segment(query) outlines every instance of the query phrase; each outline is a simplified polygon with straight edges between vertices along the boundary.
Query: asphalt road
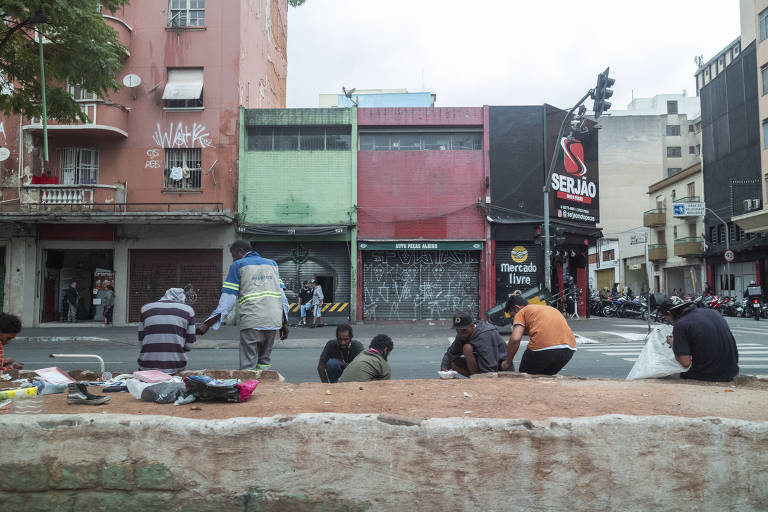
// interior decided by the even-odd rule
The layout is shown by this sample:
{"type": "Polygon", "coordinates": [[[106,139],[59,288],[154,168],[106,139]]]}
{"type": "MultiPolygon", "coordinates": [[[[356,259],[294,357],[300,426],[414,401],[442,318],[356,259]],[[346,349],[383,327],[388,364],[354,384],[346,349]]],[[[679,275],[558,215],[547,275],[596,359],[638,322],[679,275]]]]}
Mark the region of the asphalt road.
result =
{"type": "MultiPolygon", "coordinates": [[[[97,354],[104,358],[106,369],[114,374],[135,371],[138,351],[135,328],[108,328],[79,324],[75,326],[48,327],[24,330],[6,349],[7,356],[25,363],[25,368],[33,370],[55,365],[63,369],[100,369],[97,360],[80,357],[51,359],[48,354],[97,354]]],[[[636,320],[596,318],[570,321],[572,328],[582,341],[572,360],[560,373],[564,375],[609,378],[625,378],[642,348],[647,330],[646,324],[636,320]]],[[[394,379],[436,378],[441,358],[453,335],[453,331],[445,324],[399,324],[355,325],[355,338],[366,344],[376,333],[388,333],[396,343],[390,359],[394,379]]],[[[272,355],[272,364],[288,381],[296,383],[318,380],[316,369],[318,357],[326,341],[336,335],[333,327],[315,329],[293,328],[287,341],[277,343],[272,355]]],[[[741,374],[768,375],[768,321],[727,318],[739,346],[741,374]]],[[[236,327],[226,327],[199,338],[189,357],[188,369],[217,368],[236,368],[238,364],[238,331],[236,327]]],[[[515,361],[516,369],[522,353],[520,349],[515,361]]]]}

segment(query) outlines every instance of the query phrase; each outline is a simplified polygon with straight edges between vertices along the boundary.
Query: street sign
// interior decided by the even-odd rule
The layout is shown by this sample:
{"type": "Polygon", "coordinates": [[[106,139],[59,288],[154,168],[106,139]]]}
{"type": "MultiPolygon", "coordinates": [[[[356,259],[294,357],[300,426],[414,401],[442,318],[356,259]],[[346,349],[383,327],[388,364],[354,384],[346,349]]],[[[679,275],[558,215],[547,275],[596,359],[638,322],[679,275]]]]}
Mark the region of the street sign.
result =
{"type": "Polygon", "coordinates": [[[678,203],[673,203],[673,216],[677,217],[704,216],[706,207],[704,202],[680,202],[678,203]]]}
{"type": "Polygon", "coordinates": [[[632,233],[630,236],[630,243],[631,245],[642,244],[646,243],[647,237],[646,239],[647,235],[645,232],[635,232],[637,233],[632,233]]]}
{"type": "Polygon", "coordinates": [[[734,261],[735,257],[735,254],[733,250],[727,249],[724,253],[724,257],[725,261],[729,263],[734,261]]]}

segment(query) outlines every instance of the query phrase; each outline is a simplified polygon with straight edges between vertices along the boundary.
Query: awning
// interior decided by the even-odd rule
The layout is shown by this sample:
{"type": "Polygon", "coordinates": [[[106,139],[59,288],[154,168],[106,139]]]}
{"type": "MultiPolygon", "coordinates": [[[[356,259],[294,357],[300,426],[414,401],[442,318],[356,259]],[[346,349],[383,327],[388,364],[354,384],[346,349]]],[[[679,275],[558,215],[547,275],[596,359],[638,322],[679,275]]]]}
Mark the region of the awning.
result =
{"type": "Polygon", "coordinates": [[[201,97],[203,85],[203,68],[184,68],[180,69],[168,69],[168,79],[162,97],[163,100],[189,100],[198,99],[201,97]]]}

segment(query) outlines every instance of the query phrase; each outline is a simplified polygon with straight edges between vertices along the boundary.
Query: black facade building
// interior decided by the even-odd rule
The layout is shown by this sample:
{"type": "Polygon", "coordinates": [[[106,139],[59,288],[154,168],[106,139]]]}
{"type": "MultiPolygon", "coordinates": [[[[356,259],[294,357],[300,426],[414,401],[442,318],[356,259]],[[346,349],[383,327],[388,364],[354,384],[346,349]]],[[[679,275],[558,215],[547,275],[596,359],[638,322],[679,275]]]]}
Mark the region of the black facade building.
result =
{"type": "Polygon", "coordinates": [[[719,74],[701,89],[702,152],[704,192],[707,209],[705,224],[707,279],[717,292],[729,295],[740,295],[751,278],[766,283],[766,256],[768,252],[768,233],[745,233],[730,219],[748,212],[747,201],[761,197],[760,123],[758,107],[758,90],[756,46],[753,41],[719,74]],[[726,233],[725,226],[710,210],[720,216],[728,225],[730,249],[735,252],[735,260],[731,264],[731,274],[727,275],[724,260],[726,233]]]}
{"type": "Polygon", "coordinates": [[[491,225],[491,240],[494,245],[495,295],[497,303],[503,302],[510,293],[544,286],[543,207],[543,187],[555,146],[559,148],[549,194],[550,213],[552,281],[553,293],[562,290],[571,279],[576,287],[582,291],[579,313],[586,314],[587,280],[587,250],[601,235],[598,227],[599,174],[597,159],[597,132],[592,121],[585,122],[588,131],[574,135],[574,140],[558,141],[557,136],[566,112],[549,105],[531,106],[489,106],[489,144],[491,204],[488,210],[488,219],[491,225]]]}

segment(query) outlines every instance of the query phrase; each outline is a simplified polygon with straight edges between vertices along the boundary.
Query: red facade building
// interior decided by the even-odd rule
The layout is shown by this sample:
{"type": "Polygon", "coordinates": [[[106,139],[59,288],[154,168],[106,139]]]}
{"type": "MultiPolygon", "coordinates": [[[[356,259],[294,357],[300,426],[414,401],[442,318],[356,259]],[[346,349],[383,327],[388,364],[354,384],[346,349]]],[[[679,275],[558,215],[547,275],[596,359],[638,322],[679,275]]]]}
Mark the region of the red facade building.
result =
{"type": "Polygon", "coordinates": [[[421,320],[451,318],[456,311],[470,311],[477,317],[490,306],[489,246],[483,206],[489,199],[487,108],[359,108],[358,113],[359,145],[357,172],[358,180],[358,262],[358,320],[421,320]]]}

